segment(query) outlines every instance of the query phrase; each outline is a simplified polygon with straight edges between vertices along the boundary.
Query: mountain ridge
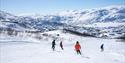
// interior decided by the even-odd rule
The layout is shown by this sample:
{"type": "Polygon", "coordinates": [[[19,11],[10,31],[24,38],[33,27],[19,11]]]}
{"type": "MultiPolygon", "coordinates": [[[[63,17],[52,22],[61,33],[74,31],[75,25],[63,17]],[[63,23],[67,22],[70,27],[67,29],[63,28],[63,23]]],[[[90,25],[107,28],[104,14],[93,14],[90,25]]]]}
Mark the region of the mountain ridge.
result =
{"type": "Polygon", "coordinates": [[[124,35],[125,29],[124,31],[125,25],[124,26],[125,22],[125,5],[120,5],[122,6],[111,6],[102,8],[98,8],[84,11],[80,10],[67,11],[61,12],[57,14],[53,15],[48,15],[36,16],[32,17],[34,16],[16,16],[12,14],[2,11],[0,11],[0,27],[1,31],[3,29],[7,29],[9,28],[20,31],[29,31],[33,30],[42,31],[44,32],[45,31],[53,30],[66,28],[67,29],[78,32],[82,33],[86,33],[90,35],[91,35],[95,34],[98,38],[100,35],[100,34],[104,34],[103,35],[107,34],[107,33],[112,35],[116,34],[116,33],[124,35]],[[124,29],[117,29],[117,28],[121,27],[124,29]],[[115,31],[112,30],[114,30],[115,28],[115,31]],[[101,24],[101,28],[100,26],[101,24]],[[113,32],[114,34],[112,34],[113,32]],[[110,26],[111,25],[113,26],[110,26]],[[107,27],[104,27],[105,26],[107,27]],[[99,30],[101,31],[98,31],[99,30]],[[118,31],[120,32],[117,32],[118,31]]]}

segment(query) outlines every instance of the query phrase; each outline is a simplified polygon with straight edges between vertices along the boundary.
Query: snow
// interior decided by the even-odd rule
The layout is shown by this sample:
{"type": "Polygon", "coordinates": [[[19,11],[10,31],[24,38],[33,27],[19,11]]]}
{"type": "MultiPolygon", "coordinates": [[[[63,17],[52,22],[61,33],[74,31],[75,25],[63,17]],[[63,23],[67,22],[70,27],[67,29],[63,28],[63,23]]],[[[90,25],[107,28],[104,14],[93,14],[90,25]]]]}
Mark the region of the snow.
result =
{"type": "Polygon", "coordinates": [[[46,37],[48,40],[41,39],[41,40],[36,39],[32,37],[26,37],[28,36],[22,37],[19,36],[17,37],[3,35],[0,35],[0,63],[125,63],[125,52],[124,47],[125,49],[125,44],[124,42],[116,41],[116,39],[105,39],[97,38],[87,37],[83,37],[67,33],[64,33],[60,30],[56,30],[58,31],[53,31],[42,33],[41,34],[41,35],[46,33],[46,34],[50,35],[46,37]],[[76,54],[76,52],[74,50],[74,45],[76,41],[79,41],[82,47],[82,53],[84,57],[76,54]],[[56,51],[52,51],[51,48],[51,43],[53,38],[52,37],[54,36],[58,38],[56,41],[56,51]],[[59,42],[62,41],[63,41],[64,46],[64,50],[60,50],[62,49],[59,46],[59,42]],[[99,48],[102,43],[104,43],[104,52],[100,52],[100,48],[99,48]],[[55,36],[58,34],[59,34],[59,36],[55,36]],[[90,57],[89,59],[85,57],[90,57]]]}
{"type": "MultiPolygon", "coordinates": [[[[39,28],[39,24],[40,26],[44,22],[51,22],[50,24],[54,22],[67,24],[68,25],[76,25],[74,26],[79,25],[88,24],[101,22],[103,23],[107,22],[111,22],[124,23],[125,21],[125,14],[124,9],[125,11],[125,5],[114,5],[112,6],[104,7],[100,8],[86,9],[87,10],[83,9],[71,10],[66,11],[66,10],[64,11],[52,14],[51,13],[46,15],[42,15],[39,13],[31,13],[31,17],[29,13],[20,13],[23,15],[13,15],[9,13],[2,11],[0,11],[0,18],[1,16],[0,21],[1,21],[0,24],[2,24],[2,22],[7,21],[9,22],[10,20],[11,23],[16,22],[18,22],[16,23],[13,23],[19,25],[20,24],[23,25],[24,25],[24,22],[27,27],[28,25],[28,28],[33,27],[31,28],[36,28],[40,30],[39,28]],[[18,24],[17,23],[18,23],[20,23],[18,24]]],[[[10,27],[6,25],[4,25],[7,27],[10,27]]]]}
{"type": "MultiPolygon", "coordinates": [[[[17,32],[20,33],[16,36],[11,36],[5,35],[9,32],[3,30],[5,29],[3,28],[11,28],[18,31],[35,31],[43,29],[47,30],[56,29],[59,27],[59,29],[63,29],[63,27],[67,27],[68,25],[72,25],[73,30],[84,32],[84,29],[81,27],[87,27],[85,28],[92,27],[99,28],[99,30],[103,33],[99,35],[101,36],[105,35],[112,38],[113,37],[120,37],[118,36],[124,35],[124,31],[125,19],[124,11],[125,9],[125,5],[117,5],[115,6],[111,6],[102,8],[98,8],[86,10],[85,9],[81,10],[73,10],[65,11],[53,14],[45,15],[30,13],[34,15],[30,16],[28,13],[16,16],[6,12],[2,11],[0,11],[0,18],[1,16],[0,23],[0,29],[1,27],[0,36],[0,63],[125,63],[125,42],[119,41],[121,40],[111,39],[105,39],[88,37],[84,37],[62,32],[61,30],[52,31],[41,33],[33,33],[17,32]],[[76,41],[79,41],[82,47],[82,56],[76,54],[74,50],[74,45],[76,41]],[[56,51],[52,51],[51,47],[51,43],[55,38],[56,42],[56,51]],[[64,50],[62,50],[59,46],[59,42],[63,41],[64,46],[64,50]],[[104,52],[100,52],[100,46],[103,42],[104,44],[104,52]],[[54,24],[55,22],[60,23],[66,24],[66,26],[58,26],[61,24],[54,24]],[[76,29],[74,27],[73,29],[73,25],[75,27],[76,25],[80,27],[76,29]],[[120,33],[121,35],[117,35],[117,33],[120,33]],[[112,29],[109,27],[113,27],[112,29]],[[106,28],[106,29],[103,28],[107,27],[106,28]]],[[[90,31],[85,30],[85,31],[89,33],[90,31]]],[[[92,32],[96,32],[97,34],[99,33],[95,31],[91,31],[92,32]]]]}
{"type": "Polygon", "coordinates": [[[0,22],[0,27],[2,28],[6,28],[10,27],[8,28],[12,27],[12,29],[23,31],[21,30],[29,30],[25,28],[13,23],[5,22],[0,22]]]}
{"type": "Polygon", "coordinates": [[[103,23],[97,23],[85,25],[82,26],[89,27],[117,27],[121,25],[125,25],[125,23],[121,23],[111,22],[107,22],[103,23]]]}

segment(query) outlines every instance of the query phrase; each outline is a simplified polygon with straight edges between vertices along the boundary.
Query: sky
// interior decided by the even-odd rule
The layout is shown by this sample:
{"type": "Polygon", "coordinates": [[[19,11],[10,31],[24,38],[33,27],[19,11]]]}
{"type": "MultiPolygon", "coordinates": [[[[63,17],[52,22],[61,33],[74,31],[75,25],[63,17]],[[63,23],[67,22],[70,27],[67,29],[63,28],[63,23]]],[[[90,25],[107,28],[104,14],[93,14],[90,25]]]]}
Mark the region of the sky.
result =
{"type": "Polygon", "coordinates": [[[0,0],[0,10],[6,11],[14,14],[19,14],[28,13],[26,14],[30,13],[28,14],[32,13],[31,14],[35,13],[40,14],[49,14],[59,12],[66,10],[73,10],[86,9],[99,8],[108,6],[117,5],[121,5],[125,4],[125,0],[0,0]]]}

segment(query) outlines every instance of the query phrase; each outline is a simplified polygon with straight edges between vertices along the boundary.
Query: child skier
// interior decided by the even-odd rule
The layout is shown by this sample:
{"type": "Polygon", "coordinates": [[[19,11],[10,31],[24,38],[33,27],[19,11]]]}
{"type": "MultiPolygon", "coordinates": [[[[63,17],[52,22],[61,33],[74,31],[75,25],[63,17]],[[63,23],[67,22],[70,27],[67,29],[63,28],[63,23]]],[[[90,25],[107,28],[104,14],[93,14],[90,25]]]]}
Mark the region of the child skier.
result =
{"type": "Polygon", "coordinates": [[[75,49],[78,55],[79,53],[81,56],[81,50],[80,52],[81,47],[78,41],[77,41],[75,45],[75,49]]]}

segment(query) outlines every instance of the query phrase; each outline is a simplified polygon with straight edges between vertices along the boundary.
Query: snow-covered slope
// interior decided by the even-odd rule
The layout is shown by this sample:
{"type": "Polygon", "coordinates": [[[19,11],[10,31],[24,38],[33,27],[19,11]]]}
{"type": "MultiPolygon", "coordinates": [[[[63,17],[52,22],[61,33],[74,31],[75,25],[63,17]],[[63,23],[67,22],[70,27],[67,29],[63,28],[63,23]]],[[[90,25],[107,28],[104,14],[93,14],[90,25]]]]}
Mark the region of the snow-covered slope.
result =
{"type": "MultiPolygon", "coordinates": [[[[73,10],[60,12],[54,15],[48,15],[32,16],[15,16],[9,13],[2,11],[0,11],[0,30],[5,29],[3,28],[7,29],[9,28],[20,31],[25,31],[29,30],[28,31],[34,30],[43,31],[41,32],[45,31],[59,29],[63,29],[65,27],[70,27],[74,28],[76,26],[80,26],[76,28],[78,29],[76,30],[83,30],[81,33],[83,33],[83,31],[85,30],[80,28],[83,27],[92,27],[94,31],[94,28],[98,28],[100,30],[104,30],[108,28],[110,28],[110,31],[111,30],[115,28],[117,31],[117,28],[122,27],[120,26],[124,26],[121,28],[124,28],[125,22],[125,5],[117,5],[115,6],[111,6],[102,8],[98,8],[86,10],[73,10]],[[110,27],[115,27],[113,28],[110,27]]],[[[89,31],[91,30],[86,30],[89,31]]],[[[120,30],[119,32],[121,33],[120,30]]],[[[100,32],[95,32],[98,33],[100,32]]]]}
{"type": "Polygon", "coordinates": [[[39,40],[32,37],[32,35],[28,36],[24,35],[24,37],[21,36],[15,37],[3,35],[2,37],[0,34],[0,62],[3,63],[125,63],[125,59],[124,61],[125,56],[125,52],[124,47],[125,49],[125,43],[120,41],[118,42],[114,39],[102,39],[98,38],[84,37],[79,36],[70,34],[68,33],[64,33],[60,30],[55,31],[47,32],[40,34],[42,35],[38,34],[37,36],[39,35],[44,38],[39,40]],[[82,49],[82,55],[84,56],[77,55],[75,51],[74,50],[74,46],[77,40],[78,41],[79,41],[81,45],[82,49]],[[53,37],[57,37],[56,42],[56,51],[52,51],[51,48],[51,43],[53,39],[56,39],[53,37]],[[62,49],[59,46],[59,42],[63,40],[64,50],[60,50],[62,49]],[[104,52],[100,52],[100,46],[103,42],[104,44],[104,52]],[[45,36],[45,34],[46,34],[48,35],[45,36]],[[59,34],[58,36],[56,35],[59,34]],[[44,37],[43,35],[44,34],[44,37]]]}
{"type": "Polygon", "coordinates": [[[18,17],[11,14],[0,10],[0,21],[13,21],[18,17]]]}
{"type": "Polygon", "coordinates": [[[58,14],[62,16],[67,16],[65,17],[70,18],[70,20],[65,22],[70,22],[76,24],[80,25],[79,24],[89,23],[104,22],[125,22],[125,13],[124,9],[125,11],[125,6],[123,5],[120,6],[112,6],[101,8],[92,9],[86,10],[77,10],[69,11],[65,11],[61,13],[58,14]]]}
{"type": "Polygon", "coordinates": [[[17,16],[19,17],[14,16],[11,14],[1,11],[0,12],[0,21],[6,21],[10,20],[8,21],[13,21],[12,19],[16,20],[16,22],[23,22],[27,21],[26,22],[31,24],[32,22],[32,24],[37,26],[37,23],[40,23],[44,21],[53,22],[62,23],[71,24],[78,25],[87,23],[91,23],[104,22],[125,22],[125,10],[124,12],[125,8],[125,5],[119,5],[117,6],[111,6],[102,8],[98,8],[86,10],[79,10],[65,11],[58,13],[54,15],[48,15],[42,16],[44,15],[34,17],[30,16],[24,17],[23,16],[21,17],[17,16]]]}

